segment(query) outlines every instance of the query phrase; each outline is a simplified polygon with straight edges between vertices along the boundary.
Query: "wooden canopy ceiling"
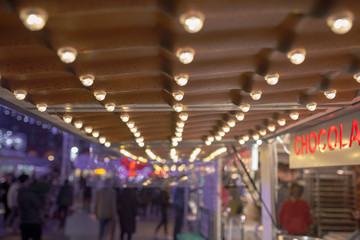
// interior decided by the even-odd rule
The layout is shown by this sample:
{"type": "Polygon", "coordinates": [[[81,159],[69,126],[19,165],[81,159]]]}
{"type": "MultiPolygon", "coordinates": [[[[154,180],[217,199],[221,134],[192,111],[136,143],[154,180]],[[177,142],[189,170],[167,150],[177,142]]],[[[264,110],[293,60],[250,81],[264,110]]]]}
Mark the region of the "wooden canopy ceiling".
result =
{"type": "Polygon", "coordinates": [[[110,142],[113,149],[117,150],[122,146],[133,154],[149,158],[145,153],[146,147],[162,158],[168,159],[179,114],[171,107],[177,103],[171,94],[179,90],[184,91],[184,97],[180,102],[188,116],[183,132],[181,141],[176,148],[181,158],[187,158],[196,147],[201,147],[200,157],[206,157],[222,144],[237,143],[242,136],[255,133],[271,124],[276,124],[276,133],[332,109],[337,109],[358,102],[360,84],[352,76],[358,71],[360,38],[360,5],[357,0],[349,1],[227,0],[121,0],[51,0],[27,0],[7,1],[3,0],[0,18],[0,50],[1,98],[82,136],[93,137],[82,130],[86,126],[91,126],[110,142]],[[48,19],[44,28],[38,31],[27,30],[19,17],[20,11],[26,8],[41,8],[47,12],[48,19]],[[345,34],[335,34],[327,24],[327,17],[343,11],[351,11],[354,17],[352,30],[345,34]],[[192,11],[202,12],[204,19],[203,29],[196,33],[186,32],[179,19],[181,15],[192,11]],[[138,147],[133,134],[119,116],[126,112],[144,139],[145,147],[138,147]],[[79,52],[74,63],[62,63],[56,51],[62,47],[73,47],[79,52]],[[230,119],[236,120],[236,126],[223,136],[221,141],[214,141],[209,147],[204,144],[207,137],[216,135],[230,119]],[[287,52],[298,47],[306,50],[306,59],[301,65],[292,64],[287,57],[287,52]],[[195,53],[194,60],[188,64],[181,63],[176,55],[177,49],[191,47],[195,53]],[[93,85],[87,87],[81,84],[79,77],[85,74],[93,74],[95,78],[93,85]],[[235,115],[241,112],[240,106],[245,103],[251,104],[250,111],[246,113],[243,121],[237,121],[235,115]],[[269,73],[279,73],[279,82],[275,85],[269,85],[263,78],[269,73]],[[190,77],[187,85],[179,87],[173,78],[180,74],[186,74],[190,77]],[[16,90],[26,90],[27,96],[22,102],[11,95],[16,90]],[[106,91],[107,96],[102,102],[95,99],[94,92],[98,90],[106,91]],[[327,99],[323,93],[330,89],[337,89],[335,99],[327,99]],[[249,94],[256,89],[262,91],[261,99],[253,100],[249,94]],[[38,112],[35,106],[40,103],[46,103],[48,107],[45,113],[38,112]],[[314,100],[318,105],[315,111],[307,111],[306,104],[314,100]],[[114,112],[107,112],[104,105],[111,102],[117,104],[114,112]],[[67,113],[73,117],[72,123],[66,124],[60,119],[67,113]],[[299,121],[292,120],[288,114],[294,110],[300,114],[299,121]],[[78,130],[72,124],[80,119],[83,123],[82,129],[78,130]],[[283,118],[287,121],[285,126],[279,126],[277,120],[283,118]]]}

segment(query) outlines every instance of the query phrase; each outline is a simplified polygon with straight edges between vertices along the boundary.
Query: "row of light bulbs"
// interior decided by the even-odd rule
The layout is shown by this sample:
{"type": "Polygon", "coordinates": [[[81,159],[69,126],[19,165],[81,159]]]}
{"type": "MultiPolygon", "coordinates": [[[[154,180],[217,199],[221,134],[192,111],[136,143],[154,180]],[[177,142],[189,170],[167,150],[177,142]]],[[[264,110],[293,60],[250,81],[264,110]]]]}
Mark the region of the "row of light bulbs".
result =
{"type": "Polygon", "coordinates": [[[125,113],[124,113],[120,115],[120,119],[126,124],[129,129],[132,134],[133,132],[133,134],[135,138],[136,143],[137,141],[138,146],[143,147],[145,146],[144,137],[141,136],[141,132],[139,130],[135,125],[135,123],[134,121],[130,121],[130,117],[129,114],[125,113]]]}
{"type": "Polygon", "coordinates": [[[182,141],[182,137],[185,125],[185,123],[188,119],[188,114],[186,113],[180,113],[178,117],[179,117],[179,119],[176,123],[175,136],[174,135],[171,139],[173,148],[174,146],[175,148],[178,144],[178,143],[182,141]]]}

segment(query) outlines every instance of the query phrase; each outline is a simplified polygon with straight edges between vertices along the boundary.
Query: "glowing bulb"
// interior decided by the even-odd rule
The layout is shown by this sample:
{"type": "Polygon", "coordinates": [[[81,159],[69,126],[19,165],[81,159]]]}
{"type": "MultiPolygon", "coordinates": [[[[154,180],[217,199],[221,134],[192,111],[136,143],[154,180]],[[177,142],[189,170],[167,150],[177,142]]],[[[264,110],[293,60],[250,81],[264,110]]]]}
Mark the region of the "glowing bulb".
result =
{"type": "Polygon", "coordinates": [[[354,79],[359,83],[360,83],[360,73],[357,73],[353,75],[354,79]]]}
{"type": "Polygon", "coordinates": [[[180,90],[178,91],[172,93],[172,94],[175,100],[177,101],[181,101],[183,99],[184,93],[184,92],[180,90]]]}
{"type": "Polygon", "coordinates": [[[111,143],[109,142],[105,142],[104,146],[105,144],[105,147],[110,147],[111,145],[111,143]]]}
{"type": "Polygon", "coordinates": [[[190,48],[181,48],[177,50],[176,55],[181,63],[186,64],[188,64],[192,62],[194,58],[195,53],[194,49],[190,48]]]}
{"type": "Polygon", "coordinates": [[[28,93],[24,90],[15,90],[14,93],[14,97],[15,95],[16,99],[20,100],[24,100],[27,94],[28,93]]]}
{"type": "Polygon", "coordinates": [[[120,117],[122,121],[126,123],[127,122],[129,121],[130,117],[128,114],[124,113],[123,115],[122,113],[120,117]]]}
{"type": "Polygon", "coordinates": [[[137,130],[137,127],[134,127],[129,130],[133,133],[137,132],[138,128],[137,130]]]}
{"type": "Polygon", "coordinates": [[[242,139],[245,141],[248,141],[249,139],[249,135],[244,135],[242,139]]]}
{"type": "Polygon", "coordinates": [[[262,92],[261,90],[254,90],[250,93],[250,97],[251,96],[253,100],[259,100],[261,98],[262,92]]]}
{"type": "Polygon", "coordinates": [[[179,86],[185,86],[187,83],[189,79],[189,75],[185,74],[179,74],[181,75],[176,75],[174,78],[174,79],[179,86]]]}
{"type": "Polygon", "coordinates": [[[280,126],[285,126],[286,124],[286,119],[280,119],[277,121],[280,126]]]}
{"type": "Polygon", "coordinates": [[[173,141],[172,144],[172,146],[176,147],[177,145],[178,147],[178,142],[177,141],[173,141]]]}
{"type": "Polygon", "coordinates": [[[213,136],[209,136],[207,139],[208,141],[213,142],[214,141],[214,137],[213,136]]]}
{"type": "Polygon", "coordinates": [[[95,78],[94,75],[90,74],[86,74],[88,75],[83,75],[79,77],[80,80],[84,86],[88,86],[87,87],[92,85],[94,81],[95,78]]]}
{"type": "Polygon", "coordinates": [[[74,123],[75,127],[79,129],[82,128],[83,124],[83,122],[81,121],[75,121],[74,123]]]}
{"type": "Polygon", "coordinates": [[[230,126],[228,127],[232,127],[230,128],[234,127],[236,125],[236,121],[232,119],[233,120],[230,120],[226,123],[230,126]]]}
{"type": "Polygon", "coordinates": [[[179,103],[178,103],[174,105],[173,104],[173,109],[177,112],[181,112],[182,111],[184,107],[183,104],[179,103]]]}
{"type": "Polygon", "coordinates": [[[343,11],[345,12],[340,12],[333,15],[327,18],[327,23],[328,25],[334,33],[339,34],[344,34],[350,31],[352,27],[353,23],[353,18],[354,18],[352,13],[348,11],[343,11]]]}
{"type": "Polygon", "coordinates": [[[106,138],[104,137],[100,137],[99,140],[100,143],[103,144],[106,142],[106,138]]]}
{"type": "Polygon", "coordinates": [[[244,145],[245,144],[245,140],[244,139],[240,139],[238,142],[240,143],[238,144],[244,145]]]}
{"type": "Polygon", "coordinates": [[[267,132],[266,129],[263,129],[259,131],[259,133],[261,136],[265,136],[267,132]]]}
{"type": "Polygon", "coordinates": [[[175,136],[180,137],[182,137],[182,132],[175,132],[175,136]]]}
{"type": "Polygon", "coordinates": [[[279,79],[279,74],[277,73],[273,73],[275,74],[268,74],[264,77],[267,82],[269,85],[273,85],[277,84],[279,79]]]}
{"type": "Polygon", "coordinates": [[[93,131],[92,134],[92,136],[96,138],[99,137],[99,133],[100,135],[99,131],[93,131]]]}
{"type": "Polygon", "coordinates": [[[85,132],[90,134],[93,130],[94,129],[90,126],[87,126],[84,128],[85,132]]]}
{"type": "Polygon", "coordinates": [[[104,100],[106,96],[106,92],[101,90],[97,91],[95,91],[94,94],[95,98],[99,101],[103,101],[104,100]]]}
{"type": "Polygon", "coordinates": [[[218,135],[222,136],[221,137],[225,136],[225,132],[220,130],[219,132],[218,130],[218,135]]]}
{"type": "Polygon", "coordinates": [[[136,125],[135,124],[133,121],[130,121],[126,123],[129,129],[130,128],[131,129],[132,128],[136,125]]]}
{"type": "Polygon", "coordinates": [[[334,99],[336,96],[337,90],[335,89],[332,89],[325,91],[324,94],[327,99],[334,99]]]}
{"type": "Polygon", "coordinates": [[[71,123],[72,119],[73,119],[72,116],[66,114],[66,115],[63,116],[63,120],[67,123],[71,123]]]}
{"type": "Polygon", "coordinates": [[[250,109],[250,104],[242,104],[240,107],[240,109],[244,112],[248,112],[250,109]]]}
{"type": "Polygon", "coordinates": [[[176,130],[178,132],[183,132],[184,129],[182,128],[177,127],[176,130]]]}
{"type": "Polygon", "coordinates": [[[113,103],[109,103],[105,104],[105,107],[107,111],[112,112],[115,110],[116,105],[113,103]]]}
{"type": "Polygon", "coordinates": [[[45,27],[48,17],[48,15],[46,11],[42,9],[38,8],[26,8],[20,10],[19,16],[23,23],[25,27],[32,31],[38,31],[45,27]]]}
{"type": "Polygon", "coordinates": [[[211,142],[207,140],[206,139],[205,143],[207,146],[211,145],[212,142],[211,142]]]}
{"type": "Polygon", "coordinates": [[[144,138],[142,137],[137,138],[135,139],[137,143],[140,142],[144,142],[144,138]]]}
{"type": "Polygon", "coordinates": [[[216,142],[217,141],[221,141],[222,137],[223,136],[217,135],[215,137],[216,142]]]}
{"type": "Polygon", "coordinates": [[[311,102],[306,105],[306,106],[309,111],[315,111],[317,106],[317,103],[315,102],[311,102]]]}
{"type": "Polygon", "coordinates": [[[243,121],[245,116],[245,114],[243,113],[240,113],[236,114],[236,117],[238,121],[243,121]]]}
{"type": "Polygon", "coordinates": [[[255,134],[251,137],[255,140],[258,140],[260,138],[259,134],[255,134]]]}
{"type": "Polygon", "coordinates": [[[75,48],[69,47],[63,47],[58,49],[57,53],[60,58],[62,62],[66,63],[70,63],[74,62],[77,56],[77,50],[75,48]]]}
{"type": "Polygon", "coordinates": [[[270,132],[274,132],[276,130],[276,126],[272,124],[271,125],[267,125],[269,126],[267,127],[270,132]]]}
{"type": "Polygon", "coordinates": [[[41,104],[36,104],[37,109],[41,112],[45,112],[47,109],[47,104],[43,103],[39,103],[41,104]]]}
{"type": "Polygon", "coordinates": [[[228,125],[224,125],[222,128],[225,133],[231,132],[230,131],[230,127],[228,125]]]}
{"type": "Polygon", "coordinates": [[[182,121],[186,121],[188,118],[188,114],[186,113],[181,113],[179,116],[179,117],[182,121]]]}
{"type": "Polygon", "coordinates": [[[296,65],[298,65],[304,62],[306,54],[306,50],[303,48],[297,48],[292,50],[287,53],[287,57],[290,61],[292,63],[296,65]]]}
{"type": "Polygon", "coordinates": [[[140,137],[141,135],[142,134],[138,131],[134,133],[135,138],[136,137],[140,137]]]}
{"type": "Polygon", "coordinates": [[[261,141],[260,139],[256,141],[257,145],[261,145],[262,143],[262,139],[261,141]]]}
{"type": "Polygon", "coordinates": [[[204,20],[204,16],[201,12],[197,11],[190,11],[186,13],[185,13],[180,16],[180,22],[183,26],[186,31],[190,33],[194,33],[198,32],[202,29],[204,20]]]}
{"type": "Polygon", "coordinates": [[[290,118],[293,120],[298,120],[299,116],[299,113],[297,112],[291,112],[290,114],[290,118]]]}
{"type": "Polygon", "coordinates": [[[179,128],[183,128],[185,126],[185,122],[181,121],[179,121],[176,123],[179,128]]]}
{"type": "Polygon", "coordinates": [[[145,146],[145,143],[144,142],[140,142],[139,141],[138,146],[143,147],[145,146]]]}

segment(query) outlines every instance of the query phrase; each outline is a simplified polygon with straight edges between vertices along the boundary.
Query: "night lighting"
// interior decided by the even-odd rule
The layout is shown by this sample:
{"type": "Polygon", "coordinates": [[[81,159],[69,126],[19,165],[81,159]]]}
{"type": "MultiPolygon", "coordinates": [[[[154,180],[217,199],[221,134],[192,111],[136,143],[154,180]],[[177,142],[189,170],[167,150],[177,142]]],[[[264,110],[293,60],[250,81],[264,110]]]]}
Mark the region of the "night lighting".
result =
{"type": "Polygon", "coordinates": [[[258,100],[260,99],[262,95],[262,91],[260,90],[253,90],[252,92],[251,90],[250,96],[251,96],[253,100],[258,100]]]}
{"type": "Polygon", "coordinates": [[[104,147],[110,147],[111,145],[111,143],[107,141],[107,143],[106,141],[104,145],[106,146],[104,147]]]}
{"type": "Polygon", "coordinates": [[[106,138],[104,137],[100,137],[99,140],[100,143],[103,144],[106,142],[106,138]]]}
{"type": "Polygon", "coordinates": [[[129,129],[133,128],[135,125],[135,123],[133,121],[130,121],[125,124],[129,127],[127,128],[131,128],[129,129]]]}
{"type": "Polygon", "coordinates": [[[311,102],[307,104],[306,105],[307,109],[310,111],[315,111],[317,107],[317,103],[315,102],[311,102]]]}
{"type": "Polygon", "coordinates": [[[93,130],[94,129],[90,126],[87,126],[84,128],[85,132],[90,134],[93,130]]]}
{"type": "Polygon", "coordinates": [[[179,91],[173,92],[172,95],[176,101],[181,101],[182,100],[184,96],[184,92],[180,90],[179,91]]]}
{"type": "Polygon", "coordinates": [[[186,113],[181,113],[179,116],[179,117],[182,121],[186,121],[188,118],[188,114],[186,113]]]}
{"type": "Polygon", "coordinates": [[[354,79],[359,83],[360,83],[360,73],[357,73],[353,75],[354,79]]]}
{"type": "Polygon", "coordinates": [[[71,122],[73,118],[73,117],[67,114],[63,116],[63,118],[64,122],[68,123],[72,123],[71,122]]]}
{"type": "Polygon", "coordinates": [[[94,75],[90,74],[86,74],[88,75],[83,75],[79,77],[79,78],[83,85],[87,87],[92,85],[95,79],[94,75]]]}
{"type": "Polygon", "coordinates": [[[127,122],[129,121],[130,117],[128,114],[124,113],[123,115],[122,113],[120,117],[122,121],[126,123],[127,122]]]}
{"type": "Polygon", "coordinates": [[[19,16],[23,23],[26,28],[32,31],[38,31],[44,28],[48,18],[48,15],[46,11],[40,8],[26,8],[20,10],[19,16]]]}
{"type": "Polygon", "coordinates": [[[280,126],[285,126],[286,124],[286,119],[282,118],[284,119],[280,119],[277,121],[280,126]]]}
{"type": "Polygon", "coordinates": [[[250,110],[250,104],[245,103],[247,104],[242,104],[240,107],[241,110],[246,113],[247,112],[250,110]]]}
{"type": "Polygon", "coordinates": [[[83,124],[83,122],[79,120],[80,121],[75,121],[74,123],[75,127],[79,129],[82,128],[83,124]]]}
{"type": "Polygon", "coordinates": [[[192,62],[194,58],[195,53],[194,49],[190,48],[181,48],[177,50],[176,55],[181,63],[186,64],[188,64],[192,62]]]}
{"type": "Polygon", "coordinates": [[[271,125],[267,125],[269,126],[267,127],[270,132],[274,132],[276,130],[276,126],[272,124],[269,124],[271,125]]]}
{"type": "Polygon", "coordinates": [[[92,134],[92,136],[96,138],[99,137],[99,133],[100,135],[99,131],[93,131],[92,134]]]}
{"type": "Polygon", "coordinates": [[[222,128],[225,133],[231,132],[230,131],[230,127],[228,125],[224,125],[222,128]]]}
{"type": "Polygon", "coordinates": [[[183,26],[186,31],[190,33],[195,33],[199,32],[202,28],[203,27],[204,17],[203,13],[202,13],[198,11],[190,11],[185,13],[180,16],[180,22],[183,26]]]}
{"type": "Polygon", "coordinates": [[[299,113],[297,112],[291,112],[290,114],[290,118],[293,120],[298,120],[299,116],[299,113]]]}
{"type": "Polygon", "coordinates": [[[228,126],[232,128],[233,127],[235,127],[236,123],[236,121],[232,119],[233,120],[230,120],[227,122],[228,126]]]}
{"type": "Polygon", "coordinates": [[[325,91],[324,94],[327,99],[331,99],[330,100],[335,98],[336,96],[337,90],[335,89],[332,89],[325,91]]]}
{"type": "Polygon", "coordinates": [[[77,50],[75,48],[69,47],[63,47],[58,49],[57,53],[60,58],[62,62],[66,63],[70,63],[74,62],[77,56],[77,50]]]}
{"type": "Polygon", "coordinates": [[[178,103],[174,105],[173,104],[173,109],[177,112],[181,112],[184,108],[183,104],[179,103],[178,103]]]}
{"type": "Polygon", "coordinates": [[[245,114],[243,113],[240,113],[236,114],[236,119],[239,121],[243,121],[245,116],[245,114]]]}
{"type": "Polygon", "coordinates": [[[353,18],[354,18],[352,13],[348,11],[345,11],[341,12],[334,14],[327,18],[327,23],[330,28],[334,33],[339,34],[344,34],[350,31],[352,27],[353,23],[353,18]]]}
{"type": "Polygon", "coordinates": [[[266,80],[269,85],[275,85],[277,84],[279,79],[279,74],[277,73],[273,73],[275,74],[269,74],[265,75],[264,79],[266,80]]]}
{"type": "Polygon", "coordinates": [[[239,139],[238,143],[239,141],[239,144],[244,145],[246,141],[243,139],[239,139]]]}
{"type": "Polygon", "coordinates": [[[38,111],[43,112],[45,112],[47,109],[47,104],[43,103],[39,103],[41,104],[36,104],[36,106],[38,110],[38,111]]]}
{"type": "Polygon", "coordinates": [[[116,107],[115,103],[109,103],[105,104],[105,107],[108,112],[113,112],[114,111],[116,107]]]}
{"type": "Polygon", "coordinates": [[[24,100],[26,98],[27,94],[28,93],[24,90],[15,90],[14,93],[14,97],[15,95],[16,99],[20,100],[24,100]]]}
{"type": "Polygon", "coordinates": [[[187,83],[189,79],[189,75],[185,74],[179,74],[181,75],[176,75],[174,78],[174,79],[179,86],[185,86],[187,83]]]}
{"type": "Polygon", "coordinates": [[[175,124],[179,127],[182,128],[185,126],[185,122],[181,121],[179,121],[175,124]]]}
{"type": "Polygon", "coordinates": [[[106,92],[101,90],[97,90],[99,91],[95,91],[94,94],[95,98],[99,101],[103,101],[104,100],[106,96],[106,92]]]}

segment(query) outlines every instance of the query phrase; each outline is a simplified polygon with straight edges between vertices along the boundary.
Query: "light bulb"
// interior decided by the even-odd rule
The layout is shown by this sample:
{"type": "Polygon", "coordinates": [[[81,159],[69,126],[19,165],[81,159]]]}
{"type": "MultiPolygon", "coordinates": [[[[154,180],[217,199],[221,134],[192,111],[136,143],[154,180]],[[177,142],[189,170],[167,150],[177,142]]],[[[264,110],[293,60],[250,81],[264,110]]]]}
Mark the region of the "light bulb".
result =
{"type": "Polygon", "coordinates": [[[176,123],[178,127],[183,128],[185,126],[185,122],[181,121],[179,121],[176,123]]]}
{"type": "Polygon", "coordinates": [[[144,142],[144,137],[138,137],[140,138],[136,138],[135,140],[137,143],[140,142],[144,142]]]}
{"type": "Polygon", "coordinates": [[[181,113],[179,116],[179,117],[182,121],[186,121],[188,118],[188,114],[186,113],[181,113]]]}
{"type": "Polygon", "coordinates": [[[172,144],[172,146],[176,147],[177,145],[178,147],[178,142],[177,141],[173,141],[172,144]]]}
{"type": "Polygon", "coordinates": [[[74,123],[75,127],[79,129],[82,128],[83,124],[83,122],[81,121],[75,121],[74,123]]]}
{"type": "Polygon", "coordinates": [[[217,141],[221,141],[222,137],[223,136],[217,135],[215,137],[216,142],[217,141]]]}
{"type": "Polygon", "coordinates": [[[262,143],[262,139],[261,141],[260,139],[256,141],[257,145],[261,145],[262,143]]]}
{"type": "Polygon", "coordinates": [[[184,93],[183,91],[179,90],[180,91],[173,92],[172,95],[176,101],[181,101],[183,99],[184,93]]]}
{"type": "Polygon", "coordinates": [[[106,142],[106,138],[104,137],[100,137],[99,140],[100,143],[103,144],[106,142]]]}
{"type": "Polygon", "coordinates": [[[207,140],[206,139],[205,143],[207,146],[211,145],[212,142],[211,142],[207,140]]]}
{"type": "Polygon", "coordinates": [[[245,140],[243,139],[239,139],[238,143],[239,141],[239,144],[244,145],[245,144],[245,140]]]}
{"type": "Polygon", "coordinates": [[[359,83],[360,83],[360,72],[353,75],[353,76],[355,80],[359,83]]]}
{"type": "Polygon", "coordinates": [[[181,63],[186,64],[188,64],[192,62],[194,58],[195,53],[194,49],[190,48],[179,48],[176,53],[176,55],[181,63]]]}
{"type": "Polygon", "coordinates": [[[228,125],[224,125],[222,128],[225,133],[231,132],[230,131],[230,127],[228,125]]]}
{"type": "Polygon", "coordinates": [[[63,116],[63,118],[64,122],[69,123],[71,123],[72,119],[73,119],[72,116],[66,114],[66,115],[63,116]]]}
{"type": "Polygon", "coordinates": [[[261,98],[262,92],[261,90],[254,90],[250,93],[250,97],[251,96],[253,100],[259,100],[261,98]]]}
{"type": "Polygon", "coordinates": [[[345,11],[341,12],[334,14],[327,18],[327,23],[328,25],[334,33],[339,34],[344,34],[350,31],[352,27],[353,23],[353,14],[349,11],[345,11]]]}
{"type": "Polygon", "coordinates": [[[48,18],[48,15],[46,11],[40,8],[26,8],[20,10],[19,16],[23,23],[25,27],[32,31],[38,31],[44,28],[48,18]]]}
{"type": "Polygon", "coordinates": [[[173,104],[173,109],[177,112],[181,112],[182,111],[184,107],[183,104],[179,103],[178,103],[174,105],[173,104]]]}
{"type": "Polygon", "coordinates": [[[14,93],[14,97],[15,95],[16,99],[20,100],[24,100],[27,94],[28,93],[24,90],[15,90],[14,93]]]}
{"type": "Polygon", "coordinates": [[[138,145],[140,147],[144,147],[145,145],[145,143],[143,142],[139,142],[138,145]]]}
{"type": "Polygon", "coordinates": [[[104,100],[106,96],[106,92],[101,90],[97,90],[99,91],[95,91],[94,94],[95,98],[99,101],[103,101],[104,100]]]}
{"type": "Polygon", "coordinates": [[[315,111],[317,106],[317,103],[315,102],[311,102],[306,105],[306,106],[309,111],[315,111]]]}
{"type": "Polygon", "coordinates": [[[185,74],[178,74],[180,75],[176,75],[174,78],[174,79],[179,86],[185,86],[187,83],[189,79],[189,75],[185,74]]]}
{"type": "Polygon", "coordinates": [[[242,104],[240,107],[240,109],[244,112],[248,112],[250,109],[250,104],[245,103],[247,104],[242,104]]]}
{"type": "Polygon", "coordinates": [[[232,119],[227,122],[228,126],[232,128],[233,127],[236,125],[236,121],[232,119]]]}
{"type": "Polygon", "coordinates": [[[214,137],[212,136],[208,136],[207,140],[211,142],[215,141],[214,140],[214,137]]]}
{"type": "Polygon", "coordinates": [[[39,103],[41,104],[36,104],[37,109],[41,112],[45,112],[47,108],[47,104],[43,103],[39,103]]]}
{"type": "Polygon", "coordinates": [[[244,135],[242,139],[245,141],[248,141],[249,139],[249,135],[244,135]]]}
{"type": "Polygon", "coordinates": [[[285,126],[286,124],[286,119],[280,119],[277,121],[280,126],[285,126]]]}
{"type": "Polygon", "coordinates": [[[218,130],[218,135],[222,136],[221,137],[225,136],[225,132],[220,130],[219,132],[218,130]]]}
{"type": "Polygon", "coordinates": [[[134,127],[135,127],[135,123],[132,121],[130,121],[126,123],[129,129],[130,127],[130,129],[134,127]]]}
{"type": "Polygon", "coordinates": [[[115,110],[116,105],[113,103],[109,103],[105,104],[105,107],[107,111],[112,112],[115,110]]]}
{"type": "Polygon", "coordinates": [[[140,137],[141,135],[142,134],[138,131],[134,133],[135,138],[136,137],[140,137]]]}
{"type": "Polygon", "coordinates": [[[336,96],[337,90],[335,89],[332,89],[325,91],[324,94],[327,99],[334,99],[336,96]]]}
{"type": "Polygon", "coordinates": [[[251,137],[255,140],[258,140],[260,138],[259,134],[255,134],[251,137]]]}
{"type": "Polygon", "coordinates": [[[277,84],[279,79],[279,74],[277,73],[273,73],[275,74],[269,74],[265,75],[264,79],[266,80],[269,85],[275,85],[277,84]]]}
{"type": "Polygon", "coordinates": [[[290,61],[292,63],[296,65],[298,65],[304,62],[306,55],[306,50],[303,48],[297,48],[292,50],[287,53],[287,57],[290,61]]]}
{"type": "Polygon", "coordinates": [[[83,75],[79,77],[80,80],[84,86],[88,86],[87,87],[92,85],[94,81],[95,78],[94,75],[90,74],[86,74],[88,75],[83,75]]]}
{"type": "Polygon", "coordinates": [[[299,113],[297,112],[291,112],[290,114],[290,118],[293,120],[298,120],[299,116],[299,113]]]}
{"type": "Polygon", "coordinates": [[[100,135],[99,131],[93,131],[92,134],[92,136],[96,138],[99,137],[99,133],[100,135]]]}
{"type": "Polygon", "coordinates": [[[90,134],[93,130],[94,129],[90,126],[87,126],[84,128],[85,132],[90,134]]]}
{"type": "Polygon", "coordinates": [[[111,143],[109,142],[105,142],[104,146],[105,144],[105,147],[110,147],[111,145],[111,143]]]}
{"type": "Polygon", "coordinates": [[[130,117],[128,114],[124,113],[123,115],[122,113],[120,117],[122,121],[126,123],[127,122],[129,121],[130,117]]]}
{"type": "Polygon", "coordinates": [[[66,63],[70,63],[74,62],[77,56],[77,50],[75,48],[69,47],[63,47],[58,49],[57,53],[60,58],[62,62],[66,63]]]}
{"type": "Polygon", "coordinates": [[[180,16],[180,22],[183,26],[186,31],[190,33],[194,33],[198,32],[202,29],[204,20],[204,14],[198,11],[188,11],[190,12],[185,13],[180,16]]]}
{"type": "Polygon", "coordinates": [[[138,128],[137,130],[137,127],[134,127],[129,130],[133,133],[137,132],[138,128]]]}
{"type": "Polygon", "coordinates": [[[175,136],[180,137],[182,137],[182,132],[175,132],[175,136]]]}
{"type": "Polygon", "coordinates": [[[269,124],[271,125],[267,125],[269,126],[267,127],[270,132],[274,132],[276,130],[276,126],[272,124],[269,124]]]}
{"type": "Polygon", "coordinates": [[[179,132],[183,132],[184,129],[179,127],[176,127],[176,131],[179,132]]]}
{"type": "Polygon", "coordinates": [[[266,129],[263,129],[259,131],[259,133],[261,136],[265,136],[267,132],[266,129]]]}
{"type": "Polygon", "coordinates": [[[236,114],[236,117],[238,121],[243,121],[245,116],[245,114],[243,113],[240,113],[236,114]]]}

